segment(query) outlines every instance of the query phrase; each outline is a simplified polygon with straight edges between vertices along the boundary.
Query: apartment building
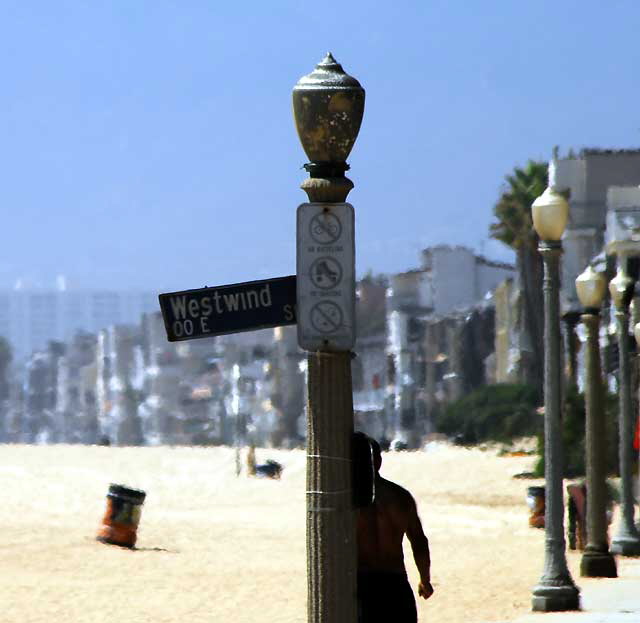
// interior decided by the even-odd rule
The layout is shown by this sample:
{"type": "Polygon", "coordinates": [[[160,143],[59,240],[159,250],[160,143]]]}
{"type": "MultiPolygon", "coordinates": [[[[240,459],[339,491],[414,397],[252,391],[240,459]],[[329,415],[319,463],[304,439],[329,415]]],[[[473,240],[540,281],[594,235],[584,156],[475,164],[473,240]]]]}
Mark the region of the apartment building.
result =
{"type": "Polygon", "coordinates": [[[95,333],[113,324],[138,324],[142,314],[158,310],[157,292],[145,292],[94,290],[15,289],[0,291],[0,334],[8,339],[13,349],[15,361],[21,361],[33,352],[44,348],[50,340],[68,341],[79,331],[95,333]]]}

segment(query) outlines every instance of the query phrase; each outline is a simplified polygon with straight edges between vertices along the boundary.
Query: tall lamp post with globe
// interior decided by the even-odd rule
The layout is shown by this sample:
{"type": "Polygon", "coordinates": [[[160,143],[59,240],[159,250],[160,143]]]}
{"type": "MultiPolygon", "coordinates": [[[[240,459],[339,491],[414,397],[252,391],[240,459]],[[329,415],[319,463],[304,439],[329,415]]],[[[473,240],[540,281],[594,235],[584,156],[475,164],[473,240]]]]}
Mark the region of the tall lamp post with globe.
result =
{"type": "MultiPolygon", "coordinates": [[[[640,461],[640,414],[637,414],[637,420],[635,417],[634,440],[634,449],[639,452],[638,460],[640,461]]],[[[637,350],[640,358],[640,322],[637,322],[634,326],[634,336],[637,346],[637,350]]],[[[635,526],[637,531],[640,533],[640,521],[635,526]]],[[[638,490],[640,490],[640,473],[638,476],[638,490]]],[[[640,387],[638,388],[639,396],[639,404],[640,402],[640,387]]]]}
{"type": "Polygon", "coordinates": [[[553,188],[550,180],[550,186],[532,203],[532,216],[534,228],[540,239],[539,248],[544,264],[544,382],[545,493],[545,558],[543,574],[538,584],[533,590],[532,607],[533,611],[563,611],[579,609],[579,590],[574,583],[568,570],[565,553],[563,487],[563,452],[561,430],[561,391],[559,276],[559,262],[562,249],[561,239],[568,220],[569,207],[565,198],[553,188]]]}
{"type": "Polygon", "coordinates": [[[587,544],[581,560],[581,575],[587,577],[618,577],[615,559],[609,551],[607,528],[607,497],[605,451],[605,430],[603,386],[600,358],[599,336],[600,320],[599,315],[607,284],[604,276],[589,266],[576,280],[576,291],[584,309],[581,319],[586,332],[585,365],[586,441],[587,502],[586,506],[587,544]]]}
{"type": "Polygon", "coordinates": [[[298,207],[297,272],[297,316],[299,345],[308,351],[307,470],[307,539],[308,623],[350,623],[356,620],[356,518],[353,500],[352,455],[353,412],[351,370],[351,351],[355,338],[354,321],[355,293],[353,207],[343,202],[354,185],[344,174],[350,168],[346,161],[356,140],[364,113],[365,92],[357,80],[347,74],[331,54],[327,54],[312,73],[301,78],[293,89],[293,109],[298,135],[309,161],[305,167],[310,176],[301,186],[311,202],[298,207]]]}

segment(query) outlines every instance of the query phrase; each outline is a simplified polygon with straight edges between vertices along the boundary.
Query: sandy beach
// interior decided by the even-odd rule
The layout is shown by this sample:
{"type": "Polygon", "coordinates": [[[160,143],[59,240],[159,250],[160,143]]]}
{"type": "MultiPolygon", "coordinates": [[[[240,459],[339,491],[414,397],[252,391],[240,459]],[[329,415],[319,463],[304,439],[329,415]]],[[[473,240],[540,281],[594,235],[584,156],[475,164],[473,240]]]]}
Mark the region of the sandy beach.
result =
{"type": "MultiPolygon", "coordinates": [[[[0,526],[1,622],[6,623],[110,622],[153,623],[223,621],[262,623],[306,622],[305,511],[305,455],[303,451],[256,450],[258,461],[274,458],[285,466],[281,481],[235,476],[234,449],[177,447],[119,448],[76,446],[6,446],[0,448],[0,526]],[[105,508],[105,497],[110,481],[144,489],[147,493],[135,551],[97,543],[94,539],[105,508]]],[[[383,454],[382,474],[409,489],[414,495],[431,546],[434,598],[418,603],[420,621],[476,622],[509,620],[530,611],[531,588],[538,582],[543,568],[544,532],[527,527],[526,488],[541,481],[513,479],[515,474],[532,469],[534,456],[500,456],[493,450],[467,449],[434,443],[424,452],[383,454]]],[[[579,585],[579,554],[568,552],[570,571],[579,585]]],[[[405,553],[410,580],[415,589],[418,578],[409,549],[405,553]]]]}

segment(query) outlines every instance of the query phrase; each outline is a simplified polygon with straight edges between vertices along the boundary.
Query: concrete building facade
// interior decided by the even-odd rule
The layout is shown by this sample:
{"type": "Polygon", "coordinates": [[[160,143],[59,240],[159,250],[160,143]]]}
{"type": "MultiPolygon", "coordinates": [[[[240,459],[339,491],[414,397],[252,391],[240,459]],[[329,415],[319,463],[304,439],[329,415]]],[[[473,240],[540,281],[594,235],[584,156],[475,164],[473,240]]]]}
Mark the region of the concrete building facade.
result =
{"type": "MultiPolygon", "coordinates": [[[[583,149],[578,154],[552,160],[549,169],[550,181],[561,191],[567,191],[570,208],[569,221],[563,239],[562,277],[561,290],[563,311],[567,313],[580,308],[575,287],[575,280],[591,260],[602,251],[605,244],[605,232],[607,228],[607,196],[611,187],[627,187],[640,185],[640,150],[619,150],[583,149]]],[[[614,191],[615,198],[621,194],[614,191]]]]}
{"type": "Polygon", "coordinates": [[[79,331],[95,333],[111,325],[132,324],[139,322],[141,315],[158,310],[157,292],[98,291],[80,290],[17,290],[0,291],[0,335],[8,338],[13,350],[14,360],[23,361],[33,352],[44,349],[49,341],[69,341],[79,331]]]}
{"type": "Polygon", "coordinates": [[[468,247],[440,245],[425,249],[422,253],[422,265],[420,269],[390,276],[387,294],[387,356],[392,370],[387,387],[388,418],[396,441],[413,448],[422,432],[429,432],[429,412],[434,403],[434,393],[441,380],[437,372],[445,370],[447,395],[453,400],[463,392],[462,363],[454,352],[446,354],[447,364],[441,367],[438,358],[444,354],[429,343],[431,330],[450,336],[445,341],[449,346],[460,343],[466,316],[465,310],[469,310],[491,295],[499,284],[515,276],[514,266],[500,262],[493,262],[476,254],[468,247]],[[444,317],[458,315],[463,315],[453,320],[450,326],[439,321],[444,317]]]}
{"type": "Polygon", "coordinates": [[[510,264],[492,261],[477,254],[471,249],[461,246],[438,245],[425,249],[422,253],[422,269],[429,297],[426,301],[426,306],[431,308],[432,312],[438,315],[443,315],[458,309],[467,308],[482,299],[488,292],[493,292],[498,285],[506,279],[514,276],[514,267],[510,264]]]}

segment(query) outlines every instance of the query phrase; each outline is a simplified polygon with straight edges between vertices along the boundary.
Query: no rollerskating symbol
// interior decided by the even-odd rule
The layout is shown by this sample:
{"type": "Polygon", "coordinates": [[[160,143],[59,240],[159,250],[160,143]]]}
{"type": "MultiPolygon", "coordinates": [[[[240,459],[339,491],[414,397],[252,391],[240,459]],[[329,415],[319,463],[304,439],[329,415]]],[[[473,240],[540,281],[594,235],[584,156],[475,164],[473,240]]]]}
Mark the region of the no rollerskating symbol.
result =
{"type": "Polygon", "coordinates": [[[342,278],[342,268],[339,262],[330,257],[320,257],[311,264],[310,271],[310,277],[312,282],[315,287],[325,290],[331,289],[337,286],[340,282],[342,278]]]}

